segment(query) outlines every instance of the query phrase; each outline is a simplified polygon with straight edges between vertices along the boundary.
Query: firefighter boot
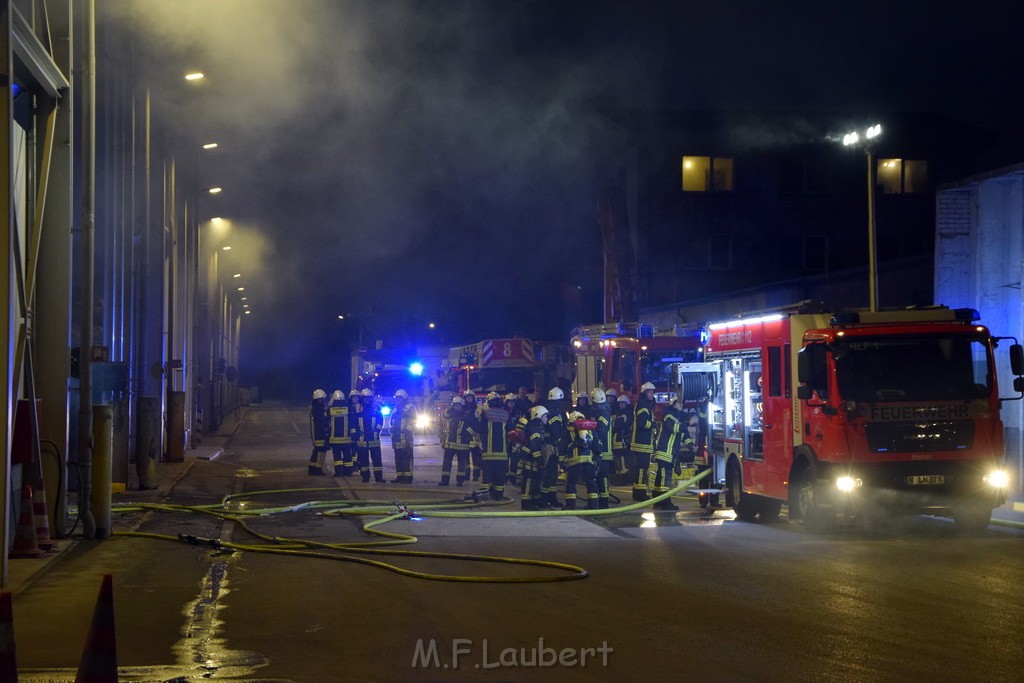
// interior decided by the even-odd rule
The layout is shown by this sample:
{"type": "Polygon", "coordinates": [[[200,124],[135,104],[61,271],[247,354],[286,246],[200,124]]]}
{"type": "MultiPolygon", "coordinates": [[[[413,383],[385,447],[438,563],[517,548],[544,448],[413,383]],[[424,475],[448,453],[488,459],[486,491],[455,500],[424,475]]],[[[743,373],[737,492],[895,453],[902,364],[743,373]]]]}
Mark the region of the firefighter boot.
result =
{"type": "Polygon", "coordinates": [[[466,479],[467,478],[461,475],[458,475],[456,479],[456,484],[459,488],[463,486],[466,479]]]}
{"type": "Polygon", "coordinates": [[[325,476],[324,471],[320,467],[312,465],[308,465],[308,475],[317,476],[325,476]]]}
{"type": "Polygon", "coordinates": [[[672,502],[670,498],[654,504],[653,507],[655,510],[664,511],[678,511],[680,508],[672,502]]]}
{"type": "Polygon", "coordinates": [[[450,484],[450,475],[442,475],[441,479],[438,483],[438,486],[449,486],[450,484]]]}
{"type": "Polygon", "coordinates": [[[632,494],[633,501],[640,502],[648,501],[649,497],[645,490],[641,489],[634,488],[632,494]]]}
{"type": "Polygon", "coordinates": [[[609,498],[599,498],[597,506],[598,509],[609,509],[609,498]]]}
{"type": "Polygon", "coordinates": [[[562,508],[564,510],[576,510],[576,499],[572,499],[566,499],[562,508]]]}
{"type": "Polygon", "coordinates": [[[591,499],[588,499],[587,504],[587,509],[594,510],[600,508],[599,500],[595,498],[591,499]]]}

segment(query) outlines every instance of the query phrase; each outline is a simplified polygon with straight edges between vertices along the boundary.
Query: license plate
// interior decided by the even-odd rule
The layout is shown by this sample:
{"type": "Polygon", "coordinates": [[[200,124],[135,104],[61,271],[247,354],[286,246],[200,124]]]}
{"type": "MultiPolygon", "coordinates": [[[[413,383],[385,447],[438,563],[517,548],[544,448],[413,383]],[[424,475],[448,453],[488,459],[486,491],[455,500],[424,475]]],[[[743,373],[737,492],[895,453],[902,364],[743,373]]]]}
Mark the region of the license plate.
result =
{"type": "Polygon", "coordinates": [[[914,475],[906,477],[906,483],[909,485],[929,485],[944,484],[944,475],[914,475]]]}

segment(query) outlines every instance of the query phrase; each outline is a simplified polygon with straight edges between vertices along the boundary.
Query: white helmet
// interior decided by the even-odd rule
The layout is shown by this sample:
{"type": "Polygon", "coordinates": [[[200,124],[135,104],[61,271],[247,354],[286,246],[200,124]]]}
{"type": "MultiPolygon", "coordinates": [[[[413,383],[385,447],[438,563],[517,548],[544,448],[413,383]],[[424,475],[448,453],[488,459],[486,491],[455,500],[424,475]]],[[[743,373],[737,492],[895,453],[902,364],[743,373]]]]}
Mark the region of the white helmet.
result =
{"type": "Polygon", "coordinates": [[[571,423],[576,421],[586,419],[582,412],[574,411],[567,415],[567,421],[571,423]]]}
{"type": "Polygon", "coordinates": [[[464,405],[464,399],[460,396],[457,395],[452,397],[451,402],[452,405],[464,405]]]}
{"type": "Polygon", "coordinates": [[[538,419],[548,414],[549,411],[543,406],[535,406],[530,409],[530,415],[531,419],[538,419]]]}
{"type": "Polygon", "coordinates": [[[618,395],[617,402],[622,403],[624,403],[628,405],[630,403],[630,399],[628,395],[626,394],[618,395]]]}
{"type": "Polygon", "coordinates": [[[564,393],[560,387],[554,387],[549,391],[547,396],[548,400],[562,400],[564,397],[564,393]]]}
{"type": "Polygon", "coordinates": [[[342,400],[344,395],[342,391],[340,390],[336,390],[332,393],[331,400],[334,401],[342,400]]]}
{"type": "Polygon", "coordinates": [[[394,397],[397,398],[401,398],[406,399],[408,398],[408,394],[406,390],[400,388],[395,392],[394,397]]]}
{"type": "Polygon", "coordinates": [[[495,391],[490,391],[485,399],[489,402],[495,399],[501,399],[500,395],[495,391]]]}
{"type": "Polygon", "coordinates": [[[613,388],[609,388],[605,393],[607,397],[614,397],[618,395],[618,392],[613,388]]]}
{"type": "Polygon", "coordinates": [[[369,389],[365,388],[361,390],[360,395],[364,397],[371,397],[373,396],[373,392],[369,389]]]}
{"type": "Polygon", "coordinates": [[[515,401],[519,398],[515,395],[517,394],[509,393],[505,395],[504,399],[506,402],[509,401],[515,401]]]}
{"type": "Polygon", "coordinates": [[[641,392],[650,391],[655,391],[655,385],[650,382],[646,382],[641,385],[641,392]]]}
{"type": "Polygon", "coordinates": [[[349,393],[349,398],[355,397],[359,397],[360,395],[359,391],[356,389],[352,389],[349,393]]]}
{"type": "Polygon", "coordinates": [[[320,389],[315,389],[311,397],[315,400],[318,399],[322,399],[326,398],[326,394],[324,390],[320,389]]]}
{"type": "Polygon", "coordinates": [[[597,404],[601,404],[606,403],[607,398],[605,392],[600,388],[594,387],[590,392],[590,399],[593,403],[597,404]]]}

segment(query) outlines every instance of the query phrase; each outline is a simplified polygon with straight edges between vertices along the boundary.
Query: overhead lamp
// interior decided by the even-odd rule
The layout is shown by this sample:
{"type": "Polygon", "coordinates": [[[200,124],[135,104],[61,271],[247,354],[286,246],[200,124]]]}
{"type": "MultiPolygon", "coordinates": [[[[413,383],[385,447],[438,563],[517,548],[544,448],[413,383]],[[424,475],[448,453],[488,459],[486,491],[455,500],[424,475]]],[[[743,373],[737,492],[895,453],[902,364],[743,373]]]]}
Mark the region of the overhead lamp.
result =
{"type": "Polygon", "coordinates": [[[185,75],[185,79],[189,81],[194,81],[203,79],[206,76],[201,72],[192,72],[185,75]]]}
{"type": "Polygon", "coordinates": [[[245,288],[243,287],[238,287],[237,290],[238,291],[240,292],[245,290],[245,288]]]}
{"type": "Polygon", "coordinates": [[[214,188],[209,188],[208,193],[211,194],[218,194],[222,192],[222,188],[218,187],[212,187],[214,188]]]}
{"type": "Polygon", "coordinates": [[[210,142],[203,145],[202,148],[205,149],[209,150],[210,149],[214,149],[218,147],[218,143],[214,142],[210,142]]]}
{"type": "Polygon", "coordinates": [[[223,245],[221,249],[225,251],[231,250],[233,248],[229,245],[223,245]]]}
{"type": "Polygon", "coordinates": [[[233,273],[233,278],[239,278],[243,275],[240,273],[235,273],[234,275],[233,273]]]}

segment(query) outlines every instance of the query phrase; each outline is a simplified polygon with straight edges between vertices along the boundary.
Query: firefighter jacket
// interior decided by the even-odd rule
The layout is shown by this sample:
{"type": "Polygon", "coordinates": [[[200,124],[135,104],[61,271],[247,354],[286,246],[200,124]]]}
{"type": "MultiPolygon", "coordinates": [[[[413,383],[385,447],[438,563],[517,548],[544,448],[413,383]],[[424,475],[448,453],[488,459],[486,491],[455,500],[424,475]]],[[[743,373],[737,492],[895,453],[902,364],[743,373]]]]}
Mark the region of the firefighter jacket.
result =
{"type": "Polygon", "coordinates": [[[653,453],[654,449],[653,438],[654,434],[653,405],[642,396],[633,410],[633,418],[632,429],[630,433],[630,448],[633,452],[644,453],[653,453]]]}
{"type": "Polygon", "coordinates": [[[330,427],[329,438],[330,444],[349,444],[353,442],[351,434],[351,428],[350,409],[348,404],[344,402],[339,402],[330,404],[328,410],[330,427]]]}
{"type": "Polygon", "coordinates": [[[314,446],[323,446],[327,443],[329,425],[326,407],[325,403],[323,399],[313,399],[310,406],[310,415],[309,417],[311,438],[314,446]]]}
{"type": "Polygon", "coordinates": [[[561,401],[555,399],[544,404],[548,411],[548,416],[547,429],[550,434],[550,444],[554,446],[558,449],[559,454],[565,454],[569,439],[566,427],[566,418],[561,401]]]}
{"type": "Polygon", "coordinates": [[[588,430],[578,429],[573,422],[567,422],[567,430],[568,438],[567,447],[565,453],[565,463],[566,467],[587,463],[593,463],[592,452],[593,434],[588,430]]]}
{"type": "Polygon", "coordinates": [[[546,446],[551,446],[551,435],[548,428],[540,418],[529,419],[526,429],[527,441],[530,455],[533,459],[538,460],[542,458],[543,448],[546,446]]]}
{"type": "Polygon", "coordinates": [[[659,432],[654,455],[656,460],[673,463],[680,446],[680,441],[682,429],[680,411],[670,410],[664,415],[659,432]]]}
{"type": "Polygon", "coordinates": [[[416,416],[413,406],[407,402],[403,403],[397,403],[391,417],[391,435],[392,445],[395,449],[410,448],[413,446],[413,440],[416,416]]]}
{"type": "Polygon", "coordinates": [[[483,422],[481,435],[482,443],[482,460],[504,460],[508,458],[506,428],[509,418],[509,412],[501,408],[491,408],[486,409],[483,414],[483,422]]]}
{"type": "Polygon", "coordinates": [[[632,428],[633,413],[630,406],[617,403],[616,408],[613,413],[612,426],[612,446],[613,450],[624,450],[629,448],[629,441],[632,428]]]}
{"type": "Polygon", "coordinates": [[[478,438],[473,441],[478,441],[483,428],[478,405],[474,402],[466,405],[463,411],[462,417],[465,422],[467,429],[470,429],[473,435],[478,438]]]}
{"type": "Polygon", "coordinates": [[[380,410],[373,401],[366,403],[361,403],[362,410],[358,413],[358,418],[359,445],[369,447],[380,447],[380,433],[382,429],[383,418],[380,410]]]}
{"type": "Polygon", "coordinates": [[[595,403],[591,409],[591,418],[598,424],[594,433],[593,454],[595,458],[609,460],[613,459],[612,448],[612,412],[607,403],[595,403]]]}
{"type": "Polygon", "coordinates": [[[466,451],[470,450],[476,433],[472,426],[474,420],[467,420],[467,415],[462,411],[453,410],[450,416],[449,427],[446,447],[452,449],[460,451],[466,451]]]}

